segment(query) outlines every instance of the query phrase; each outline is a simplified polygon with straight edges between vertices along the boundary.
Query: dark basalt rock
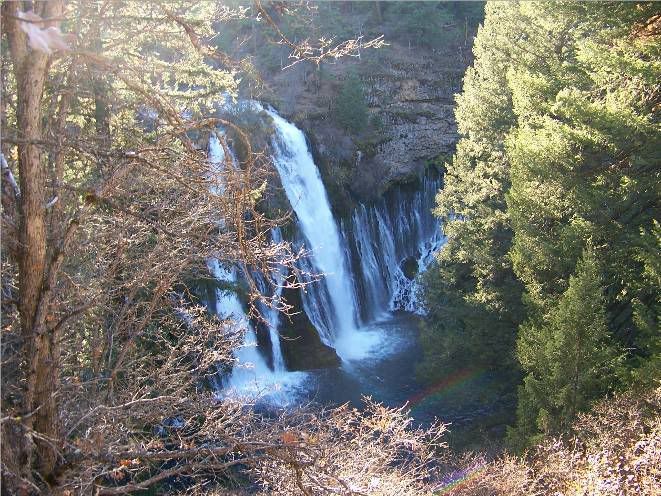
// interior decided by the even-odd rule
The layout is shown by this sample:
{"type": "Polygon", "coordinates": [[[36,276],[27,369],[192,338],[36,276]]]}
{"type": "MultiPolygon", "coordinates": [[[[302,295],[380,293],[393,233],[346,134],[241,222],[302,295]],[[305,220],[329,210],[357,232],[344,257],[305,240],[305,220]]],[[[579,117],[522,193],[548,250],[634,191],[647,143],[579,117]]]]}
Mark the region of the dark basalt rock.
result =
{"type": "Polygon", "coordinates": [[[402,261],[400,266],[404,275],[409,279],[413,280],[417,277],[419,270],[418,260],[415,256],[411,256],[402,261]]]}
{"type": "Polygon", "coordinates": [[[340,359],[335,350],[323,343],[317,331],[303,310],[302,303],[299,290],[285,289],[283,295],[287,302],[292,305],[298,313],[289,317],[283,316],[280,330],[281,340],[281,347],[285,363],[288,370],[307,370],[336,367],[340,365],[340,359]]]}

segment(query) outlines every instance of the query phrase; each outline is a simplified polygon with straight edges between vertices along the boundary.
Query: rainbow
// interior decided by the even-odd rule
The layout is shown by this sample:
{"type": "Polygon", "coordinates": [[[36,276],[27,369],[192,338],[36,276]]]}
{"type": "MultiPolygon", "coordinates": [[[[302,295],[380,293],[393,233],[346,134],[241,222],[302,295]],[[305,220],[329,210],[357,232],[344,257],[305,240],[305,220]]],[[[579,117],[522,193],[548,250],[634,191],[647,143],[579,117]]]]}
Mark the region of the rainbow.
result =
{"type": "Polygon", "coordinates": [[[414,395],[407,400],[408,406],[412,409],[429,397],[438,393],[445,394],[459,389],[469,382],[485,373],[485,369],[466,369],[460,370],[444,378],[421,392],[414,395]]]}
{"type": "Polygon", "coordinates": [[[435,490],[432,494],[436,496],[446,495],[466,484],[468,482],[476,478],[485,471],[487,467],[485,464],[481,464],[469,469],[463,470],[455,473],[450,476],[450,480],[439,489],[435,490]]]}

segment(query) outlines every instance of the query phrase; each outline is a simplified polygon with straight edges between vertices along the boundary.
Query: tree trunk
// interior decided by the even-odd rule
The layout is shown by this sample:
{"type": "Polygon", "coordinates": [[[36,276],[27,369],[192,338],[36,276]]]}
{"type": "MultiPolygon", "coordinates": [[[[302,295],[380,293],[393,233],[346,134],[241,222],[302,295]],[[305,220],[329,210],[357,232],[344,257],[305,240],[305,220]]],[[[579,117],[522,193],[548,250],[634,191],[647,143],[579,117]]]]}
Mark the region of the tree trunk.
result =
{"type": "MultiPolygon", "coordinates": [[[[45,282],[47,278],[46,173],[38,141],[42,138],[41,108],[44,86],[49,64],[48,54],[28,48],[27,36],[21,31],[17,18],[19,2],[5,2],[3,24],[7,32],[17,83],[17,125],[22,142],[18,147],[19,178],[21,194],[18,204],[20,246],[18,255],[19,277],[19,308],[23,349],[25,385],[23,394],[23,424],[28,431],[32,430],[39,434],[35,439],[35,450],[32,454],[31,444],[25,447],[29,451],[23,454],[27,463],[32,463],[34,454],[37,468],[46,481],[52,480],[57,458],[55,448],[59,434],[59,422],[56,396],[58,377],[58,362],[59,356],[56,337],[48,330],[45,322],[49,304],[45,299],[45,282]]],[[[61,17],[63,8],[61,1],[49,1],[34,6],[41,18],[61,17]]]]}

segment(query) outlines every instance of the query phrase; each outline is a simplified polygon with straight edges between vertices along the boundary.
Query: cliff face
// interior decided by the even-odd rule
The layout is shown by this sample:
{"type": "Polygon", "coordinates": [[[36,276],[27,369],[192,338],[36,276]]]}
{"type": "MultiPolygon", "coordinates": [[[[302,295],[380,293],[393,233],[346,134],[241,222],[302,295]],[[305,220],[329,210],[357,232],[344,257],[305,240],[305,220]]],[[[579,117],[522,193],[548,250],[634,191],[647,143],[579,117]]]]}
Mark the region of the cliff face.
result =
{"type": "Polygon", "coordinates": [[[452,152],[458,137],[453,114],[455,93],[459,90],[464,71],[469,63],[469,50],[462,46],[449,47],[443,50],[412,48],[393,42],[388,46],[361,57],[324,65],[319,69],[301,64],[267,77],[268,91],[267,97],[282,114],[303,129],[310,141],[334,207],[340,214],[345,213],[358,201],[367,201],[382,195],[393,183],[406,182],[417,176],[429,161],[452,152]],[[370,124],[358,132],[345,130],[333,116],[335,102],[341,86],[351,72],[360,78],[368,109],[370,124]]]}

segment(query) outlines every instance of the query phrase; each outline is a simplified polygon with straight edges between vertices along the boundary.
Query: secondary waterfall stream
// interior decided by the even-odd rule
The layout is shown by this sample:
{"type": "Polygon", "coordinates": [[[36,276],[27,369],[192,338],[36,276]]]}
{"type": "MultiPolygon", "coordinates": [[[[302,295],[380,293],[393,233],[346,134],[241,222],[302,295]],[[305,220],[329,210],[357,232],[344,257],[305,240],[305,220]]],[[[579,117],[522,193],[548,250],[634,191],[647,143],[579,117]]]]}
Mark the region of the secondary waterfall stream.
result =
{"type": "MultiPolygon", "coordinates": [[[[211,273],[224,287],[215,289],[215,308],[219,317],[232,321],[236,331],[244,332],[244,343],[235,352],[236,364],[229,376],[220,381],[219,387],[231,391],[250,392],[262,395],[265,388],[283,382],[287,375],[280,347],[280,342],[277,330],[280,315],[277,310],[270,308],[261,309],[271,334],[272,367],[268,366],[267,362],[257,346],[257,338],[256,333],[235,290],[238,280],[236,267],[227,268],[221,265],[217,259],[211,259],[206,263],[211,273]]],[[[212,167],[212,173],[218,179],[214,181],[213,192],[220,195],[224,190],[220,174],[225,165],[225,152],[216,135],[212,133],[209,144],[209,161],[212,167]]],[[[277,297],[282,290],[282,281],[284,275],[276,270],[272,276],[277,297]]],[[[281,242],[280,230],[276,228],[272,232],[273,242],[281,242]]],[[[262,279],[257,279],[262,285],[261,291],[267,292],[267,283],[262,279]]],[[[236,159],[232,155],[229,162],[236,167],[236,159]]]]}
{"type": "Polygon", "coordinates": [[[343,225],[343,235],[351,251],[351,258],[354,262],[353,272],[358,290],[361,314],[364,323],[378,320],[390,311],[401,310],[420,314],[425,310],[418,298],[416,275],[424,271],[433,260],[433,255],[444,243],[438,219],[431,214],[436,194],[441,185],[440,177],[425,176],[421,178],[419,187],[408,186],[407,192],[400,187],[388,193],[372,206],[360,205],[355,209],[349,221],[343,225]]]}
{"type": "MultiPolygon", "coordinates": [[[[271,392],[276,384],[283,386],[276,402],[282,404],[292,400],[294,390],[305,397],[338,401],[354,399],[384,383],[385,379],[405,393],[413,387],[407,382],[413,375],[411,356],[402,360],[398,367],[407,369],[404,375],[378,365],[385,357],[408,349],[413,354],[417,346],[414,331],[416,324],[410,317],[393,315],[394,311],[421,312],[422,306],[418,300],[416,276],[433,260],[433,254],[443,243],[438,221],[431,213],[435,195],[441,184],[439,174],[424,175],[418,183],[394,188],[373,205],[358,205],[350,217],[338,222],[333,215],[325,188],[302,131],[272,110],[265,110],[275,130],[272,140],[273,161],[288,200],[296,216],[295,229],[287,238],[296,246],[304,246],[311,254],[298,262],[302,273],[324,275],[319,281],[305,280],[309,283],[301,293],[303,310],[325,344],[334,348],[342,360],[341,368],[304,372],[286,372],[279,328],[286,324],[276,310],[260,307],[265,322],[270,349],[258,349],[256,331],[235,293],[231,291],[217,291],[216,309],[220,316],[233,317],[245,330],[245,345],[235,352],[236,364],[231,373],[222,380],[222,389],[246,394],[271,392]]],[[[261,292],[282,291],[281,283],[285,274],[277,273],[255,277],[261,292]]],[[[211,272],[228,286],[237,283],[237,268],[225,269],[215,260],[209,263],[211,272]]],[[[213,135],[209,147],[210,163],[223,162],[223,150],[213,135]]],[[[270,232],[275,244],[283,239],[279,229],[270,232]]],[[[262,112],[261,106],[252,103],[253,111],[262,112]]]]}
{"type": "MultiPolygon", "coordinates": [[[[272,367],[275,372],[285,372],[286,369],[279,336],[278,330],[280,322],[280,312],[277,308],[267,307],[262,304],[260,307],[261,314],[265,317],[265,325],[269,334],[272,356],[272,367]]],[[[283,284],[286,274],[282,267],[273,271],[271,275],[273,282],[275,299],[277,300],[281,297],[283,289],[283,284]]],[[[262,294],[267,294],[269,291],[269,286],[261,274],[256,274],[255,279],[262,294]]],[[[282,235],[280,229],[276,227],[271,230],[271,238],[274,243],[282,243],[282,235]]]]}

